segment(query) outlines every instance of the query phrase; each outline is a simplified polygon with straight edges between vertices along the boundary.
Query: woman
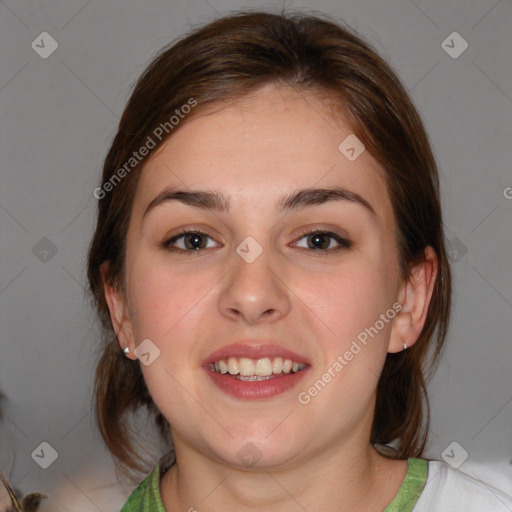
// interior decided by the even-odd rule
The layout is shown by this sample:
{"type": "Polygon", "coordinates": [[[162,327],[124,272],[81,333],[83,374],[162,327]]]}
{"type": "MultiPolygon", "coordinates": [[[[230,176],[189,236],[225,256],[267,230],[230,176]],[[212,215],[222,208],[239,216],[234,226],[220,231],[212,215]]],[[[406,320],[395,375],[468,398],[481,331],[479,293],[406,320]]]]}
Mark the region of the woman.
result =
{"type": "Polygon", "coordinates": [[[165,435],[170,432],[174,448],[132,494],[122,511],[308,510],[342,511],[505,510],[506,497],[439,462],[422,459],[429,419],[425,380],[441,354],[449,322],[451,279],[444,243],[436,166],[424,127],[404,88],[388,65],[360,38],[328,20],[303,15],[242,13],[212,22],[162,51],[142,74],[127,105],[104,166],[101,186],[95,190],[100,212],[89,256],[89,282],[106,334],[104,351],[96,373],[97,421],[106,444],[123,470],[138,469],[141,451],[150,441],[129,427],[128,413],[146,405],[165,435]]]}

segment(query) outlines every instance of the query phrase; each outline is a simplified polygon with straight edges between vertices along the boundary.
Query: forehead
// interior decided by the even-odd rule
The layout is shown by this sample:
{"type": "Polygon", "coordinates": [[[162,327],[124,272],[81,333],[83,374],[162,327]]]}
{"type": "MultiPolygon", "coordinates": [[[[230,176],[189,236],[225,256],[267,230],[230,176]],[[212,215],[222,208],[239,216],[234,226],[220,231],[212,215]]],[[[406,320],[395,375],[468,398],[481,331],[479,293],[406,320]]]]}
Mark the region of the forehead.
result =
{"type": "Polygon", "coordinates": [[[324,99],[313,92],[297,91],[288,87],[266,86],[226,106],[218,106],[194,116],[191,120],[186,120],[176,133],[163,144],[144,166],[136,195],[134,209],[142,210],[163,188],[171,186],[185,188],[221,191],[231,198],[234,205],[251,201],[255,206],[274,196],[279,197],[297,188],[341,186],[360,194],[368,200],[383,219],[389,216],[391,208],[382,169],[366,150],[355,161],[350,161],[339,149],[340,143],[353,134],[349,125],[339,115],[335,117],[324,99]]]}

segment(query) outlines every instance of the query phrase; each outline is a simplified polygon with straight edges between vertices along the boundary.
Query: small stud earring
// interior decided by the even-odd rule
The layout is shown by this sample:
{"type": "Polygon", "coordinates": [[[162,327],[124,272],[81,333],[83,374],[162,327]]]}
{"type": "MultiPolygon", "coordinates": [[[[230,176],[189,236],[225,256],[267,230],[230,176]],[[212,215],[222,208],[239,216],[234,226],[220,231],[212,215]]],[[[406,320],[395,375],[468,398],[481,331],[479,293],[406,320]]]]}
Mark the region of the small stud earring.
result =
{"type": "Polygon", "coordinates": [[[407,344],[405,343],[402,345],[404,346],[404,350],[407,350],[408,348],[407,344]]]}
{"type": "Polygon", "coordinates": [[[123,350],[124,354],[128,354],[130,353],[130,349],[129,347],[125,347],[123,350]]]}

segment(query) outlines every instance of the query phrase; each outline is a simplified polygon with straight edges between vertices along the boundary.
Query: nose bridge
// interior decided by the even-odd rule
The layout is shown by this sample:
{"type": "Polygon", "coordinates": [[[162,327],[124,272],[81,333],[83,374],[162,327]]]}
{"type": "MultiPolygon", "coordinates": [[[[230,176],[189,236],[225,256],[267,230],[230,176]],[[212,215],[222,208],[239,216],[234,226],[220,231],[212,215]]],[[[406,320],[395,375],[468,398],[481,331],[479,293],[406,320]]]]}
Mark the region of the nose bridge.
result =
{"type": "Polygon", "coordinates": [[[236,248],[232,256],[230,264],[232,270],[228,275],[219,298],[219,306],[221,313],[232,318],[242,319],[251,324],[257,323],[263,319],[276,320],[288,314],[290,306],[290,300],[286,288],[278,277],[277,259],[272,257],[271,251],[267,244],[261,244],[252,237],[247,237],[236,248]]]}

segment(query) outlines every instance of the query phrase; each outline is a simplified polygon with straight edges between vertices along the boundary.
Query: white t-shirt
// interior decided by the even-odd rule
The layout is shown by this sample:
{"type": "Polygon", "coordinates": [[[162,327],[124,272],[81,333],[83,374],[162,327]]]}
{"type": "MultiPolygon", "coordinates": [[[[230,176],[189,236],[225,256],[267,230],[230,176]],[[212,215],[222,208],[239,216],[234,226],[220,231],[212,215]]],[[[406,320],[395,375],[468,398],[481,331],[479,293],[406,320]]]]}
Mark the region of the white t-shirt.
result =
{"type": "Polygon", "coordinates": [[[428,464],[428,476],[423,490],[412,512],[512,512],[512,496],[470,476],[457,469],[454,469],[444,462],[430,460],[428,464]]]}

